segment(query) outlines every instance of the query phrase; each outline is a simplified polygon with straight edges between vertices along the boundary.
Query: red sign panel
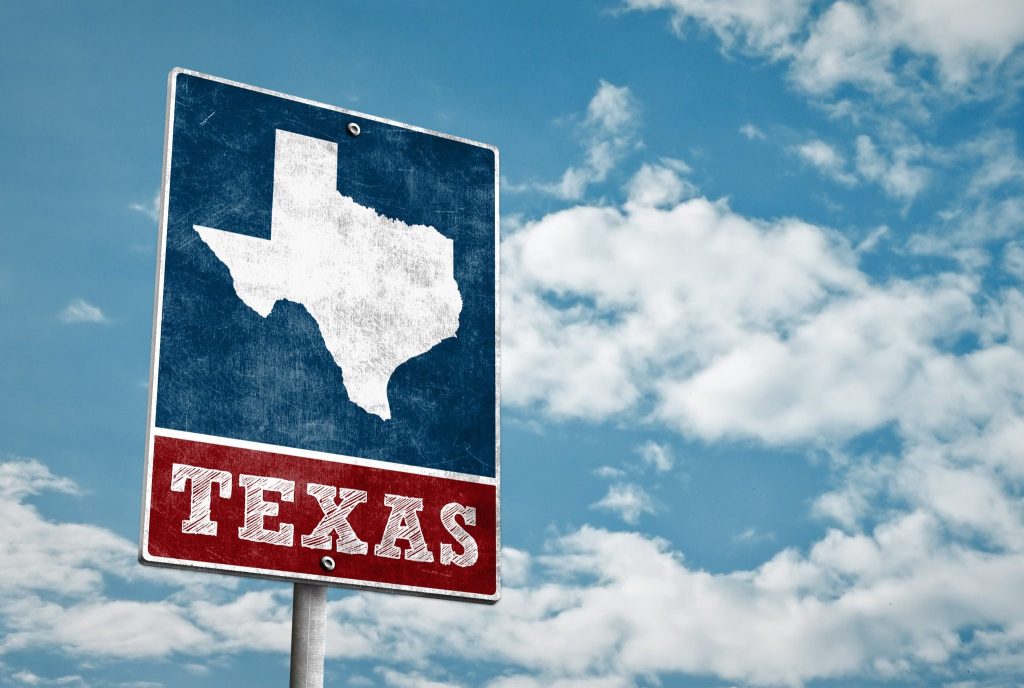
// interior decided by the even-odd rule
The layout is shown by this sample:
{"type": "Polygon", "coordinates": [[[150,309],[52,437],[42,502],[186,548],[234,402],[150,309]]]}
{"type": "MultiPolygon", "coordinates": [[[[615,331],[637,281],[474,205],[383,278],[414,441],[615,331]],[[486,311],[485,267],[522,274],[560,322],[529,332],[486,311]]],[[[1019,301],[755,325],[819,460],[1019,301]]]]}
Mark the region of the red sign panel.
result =
{"type": "Polygon", "coordinates": [[[496,487],[485,482],[394,470],[385,464],[369,465],[356,459],[300,457],[262,449],[235,447],[159,435],[155,439],[147,556],[152,562],[204,565],[222,570],[343,584],[426,592],[441,590],[486,599],[496,595],[496,487]]]}

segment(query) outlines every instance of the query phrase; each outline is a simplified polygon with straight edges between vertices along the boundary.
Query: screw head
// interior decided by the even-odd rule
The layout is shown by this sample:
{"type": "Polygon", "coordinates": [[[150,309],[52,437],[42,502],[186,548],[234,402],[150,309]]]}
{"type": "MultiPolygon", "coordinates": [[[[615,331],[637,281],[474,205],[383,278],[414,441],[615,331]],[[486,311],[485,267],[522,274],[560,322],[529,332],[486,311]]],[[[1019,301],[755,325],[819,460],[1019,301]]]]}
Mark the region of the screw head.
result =
{"type": "Polygon", "coordinates": [[[355,136],[359,136],[361,132],[360,125],[354,122],[352,122],[347,125],[347,130],[350,135],[355,136]]]}
{"type": "Polygon", "coordinates": [[[329,556],[323,556],[320,560],[321,567],[327,571],[333,571],[336,565],[334,559],[329,556]]]}

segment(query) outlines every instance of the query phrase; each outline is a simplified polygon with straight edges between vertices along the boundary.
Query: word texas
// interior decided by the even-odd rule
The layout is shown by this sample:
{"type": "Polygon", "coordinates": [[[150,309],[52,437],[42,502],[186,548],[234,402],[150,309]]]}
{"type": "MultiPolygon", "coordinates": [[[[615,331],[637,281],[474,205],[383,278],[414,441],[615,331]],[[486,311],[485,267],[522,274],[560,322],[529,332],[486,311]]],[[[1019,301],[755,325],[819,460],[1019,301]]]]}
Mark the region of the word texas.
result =
{"type": "MultiPolygon", "coordinates": [[[[369,543],[360,538],[350,521],[354,511],[369,500],[367,491],[310,482],[306,484],[306,494],[318,503],[322,516],[313,530],[299,537],[300,547],[317,550],[332,549],[332,538],[337,552],[352,555],[368,555],[369,543]]],[[[275,529],[267,528],[267,519],[279,516],[280,503],[294,503],[296,482],[282,478],[240,474],[236,483],[244,492],[244,512],[241,525],[237,530],[239,539],[290,548],[295,544],[295,525],[280,521],[275,529]],[[279,501],[269,501],[266,493],[276,493],[279,501]]],[[[423,509],[423,498],[385,493],[382,505],[389,509],[383,529],[379,540],[373,547],[373,554],[377,557],[427,563],[435,562],[434,554],[426,541],[419,517],[423,509]],[[403,548],[397,544],[400,540],[408,544],[403,548]]],[[[234,484],[232,474],[227,471],[173,463],[170,488],[174,492],[190,491],[190,514],[181,523],[181,532],[190,535],[217,536],[218,522],[212,519],[214,486],[220,499],[230,499],[234,484]]],[[[439,556],[441,566],[473,567],[478,558],[478,544],[464,526],[476,526],[476,508],[453,502],[444,505],[435,516],[461,551],[447,542],[440,543],[439,556]]]]}

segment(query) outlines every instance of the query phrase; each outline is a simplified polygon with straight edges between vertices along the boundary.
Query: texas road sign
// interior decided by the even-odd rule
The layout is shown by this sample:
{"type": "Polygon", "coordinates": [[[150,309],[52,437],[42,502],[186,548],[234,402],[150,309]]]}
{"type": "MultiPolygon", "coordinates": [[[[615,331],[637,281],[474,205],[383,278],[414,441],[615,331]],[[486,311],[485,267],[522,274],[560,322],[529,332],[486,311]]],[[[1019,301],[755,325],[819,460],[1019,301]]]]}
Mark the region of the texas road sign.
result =
{"type": "Polygon", "coordinates": [[[170,74],[140,552],[142,563],[294,580],[492,601],[499,595],[497,263],[497,150],[490,146],[177,68],[170,74]]]}

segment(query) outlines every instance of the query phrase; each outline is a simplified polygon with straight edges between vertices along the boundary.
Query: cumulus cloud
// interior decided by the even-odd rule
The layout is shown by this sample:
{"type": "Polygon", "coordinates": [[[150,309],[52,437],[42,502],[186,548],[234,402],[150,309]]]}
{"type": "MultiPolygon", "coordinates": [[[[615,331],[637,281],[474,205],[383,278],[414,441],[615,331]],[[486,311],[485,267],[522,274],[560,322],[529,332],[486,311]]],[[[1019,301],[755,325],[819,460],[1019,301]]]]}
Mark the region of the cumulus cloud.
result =
{"type": "Polygon", "coordinates": [[[938,223],[912,236],[907,245],[913,252],[949,256],[957,259],[972,270],[984,267],[990,262],[989,252],[999,251],[1005,244],[1009,250],[1008,257],[1013,255],[1012,245],[1024,228],[1024,160],[1019,153],[1019,143],[1015,132],[999,129],[994,129],[978,135],[954,147],[945,156],[961,164],[957,174],[952,175],[956,191],[938,216],[938,223]]]}
{"type": "Polygon", "coordinates": [[[771,541],[775,539],[774,533],[763,533],[754,527],[750,527],[739,533],[733,537],[733,542],[746,543],[751,543],[767,541],[771,541]]]}
{"type": "Polygon", "coordinates": [[[867,253],[873,251],[885,238],[889,237],[891,233],[890,228],[886,225],[881,225],[872,230],[862,239],[858,242],[855,248],[857,253],[867,253]]]}
{"type": "MultiPolygon", "coordinates": [[[[1024,611],[1016,584],[1024,574],[1021,510],[1005,480],[1024,477],[1019,451],[1024,419],[1017,405],[1013,417],[961,435],[937,448],[928,444],[924,429],[904,461],[881,462],[830,494],[834,507],[846,502],[847,524],[830,530],[804,551],[786,547],[756,568],[719,573],[696,570],[669,542],[640,534],[584,526],[550,540],[540,555],[508,550],[509,571],[502,603],[488,607],[371,593],[352,594],[328,603],[328,657],[380,660],[379,677],[389,685],[461,685],[445,671],[451,658],[480,663],[480,683],[493,687],[538,686],[627,686],[658,674],[687,673],[758,685],[796,685],[815,679],[868,676],[879,678],[949,676],[950,672],[995,677],[1011,675],[1024,653],[1018,622],[1024,611]],[[853,487],[874,500],[881,491],[901,506],[878,520],[849,496],[853,487]]],[[[15,487],[0,494],[0,508],[28,528],[24,539],[4,540],[5,553],[20,552],[17,569],[78,541],[77,553],[62,569],[72,581],[91,569],[90,581],[76,586],[24,576],[0,578],[0,619],[5,631],[0,652],[42,647],[85,658],[202,657],[247,651],[288,652],[289,595],[281,588],[234,593],[230,588],[203,586],[208,577],[193,574],[153,579],[173,592],[162,602],[110,598],[105,579],[167,573],[137,567],[131,545],[105,530],[48,521],[25,501],[37,490],[69,491],[69,485],[36,462],[4,463],[6,483],[15,487]]],[[[1015,379],[1005,382],[1005,395],[1021,388],[1015,379]]],[[[943,412],[921,423],[943,423],[943,412]]]]}
{"type": "Polygon", "coordinates": [[[924,166],[910,164],[913,159],[920,156],[920,148],[915,146],[902,146],[893,151],[892,157],[888,159],[882,155],[870,137],[866,135],[859,135],[856,140],[856,170],[866,179],[880,184],[888,195],[908,201],[912,200],[927,184],[927,173],[924,166]]]}
{"type": "Polygon", "coordinates": [[[693,197],[665,209],[627,204],[622,208],[580,206],[549,215],[526,225],[504,243],[506,334],[503,397],[514,405],[536,404],[556,416],[600,419],[628,411],[654,410],[667,421],[681,413],[692,418],[675,391],[723,356],[763,337],[779,339],[781,347],[788,347],[787,335],[839,297],[868,291],[867,278],[857,269],[855,254],[842,237],[794,219],[763,222],[735,214],[725,202],[693,197]],[[560,296],[557,303],[546,298],[547,293],[560,296]]]}
{"type": "Polygon", "coordinates": [[[601,680],[618,686],[652,674],[681,672],[762,685],[797,685],[807,680],[855,674],[882,677],[927,675],[928,670],[972,648],[954,630],[980,621],[1009,626],[1024,610],[1011,587],[1024,566],[1020,554],[986,556],[955,545],[942,545],[941,524],[929,514],[913,511],[866,535],[832,531],[805,554],[786,549],[756,569],[717,575],[689,568],[667,542],[635,534],[585,528],[553,541],[540,578],[533,586],[508,590],[502,604],[478,614],[429,602],[390,597],[371,607],[353,599],[343,612],[356,626],[374,634],[385,647],[401,642],[416,652],[474,658],[519,667],[530,673],[515,685],[555,685],[557,681],[601,680]],[[429,641],[431,635],[445,637],[445,643],[429,641]]]}
{"type": "Polygon", "coordinates": [[[635,457],[622,463],[621,468],[604,465],[594,469],[593,474],[612,483],[602,498],[591,504],[591,508],[611,512],[617,515],[626,523],[632,525],[637,524],[643,515],[657,513],[662,507],[643,486],[635,482],[651,471],[657,474],[666,473],[673,468],[675,459],[672,449],[669,445],[649,440],[635,447],[635,457]]]}
{"type": "Polygon", "coordinates": [[[1005,271],[1020,280],[1024,281],[1024,248],[1019,243],[1011,242],[1005,248],[1003,252],[1003,263],[1005,271]]]}
{"type": "MultiPolygon", "coordinates": [[[[982,358],[952,355],[947,348],[959,335],[982,331],[986,310],[975,304],[980,288],[976,278],[954,273],[876,283],[858,268],[858,254],[844,238],[827,229],[788,219],[767,222],[738,215],[723,202],[696,197],[668,206],[577,206],[527,223],[504,244],[506,333],[503,397],[511,404],[541,409],[554,416],[600,420],[615,417],[644,417],[706,440],[749,436],[771,444],[807,441],[842,441],[891,422],[907,424],[936,396],[922,391],[940,370],[967,371],[982,358]]],[[[1005,365],[1015,370],[1020,361],[1009,353],[1005,365]]]]}
{"type": "Polygon", "coordinates": [[[658,472],[666,472],[672,469],[674,462],[674,455],[670,446],[649,440],[638,447],[637,449],[643,462],[646,466],[654,468],[658,472]]]}
{"type": "Polygon", "coordinates": [[[696,187],[681,176],[691,171],[688,165],[681,160],[666,158],[655,164],[643,164],[630,180],[626,187],[629,204],[639,206],[658,207],[677,203],[684,198],[696,195],[697,191],[696,187]]]}
{"type": "Polygon", "coordinates": [[[760,128],[753,124],[748,122],[741,126],[739,130],[740,133],[749,140],[762,140],[766,138],[765,133],[760,128]]]}
{"type": "Polygon", "coordinates": [[[581,128],[586,148],[586,155],[582,164],[568,168],[558,183],[541,185],[541,189],[565,200],[579,200],[591,184],[604,181],[624,156],[639,144],[638,129],[639,107],[629,88],[601,80],[595,94],[588,105],[586,116],[581,128]]]}
{"type": "Polygon", "coordinates": [[[0,582],[0,653],[31,647],[56,647],[71,653],[101,656],[159,657],[184,646],[198,651],[207,640],[206,634],[191,623],[180,606],[166,602],[146,602],[108,599],[104,595],[107,578],[175,585],[188,581],[198,593],[214,587],[235,585],[229,578],[213,582],[206,576],[194,577],[174,572],[141,568],[135,563],[136,545],[99,526],[46,520],[27,499],[45,491],[74,495],[78,489],[71,481],[55,475],[37,461],[17,460],[0,463],[0,519],[18,526],[5,530],[0,545],[5,570],[0,582]]]}
{"type": "Polygon", "coordinates": [[[810,164],[828,176],[843,184],[850,185],[856,183],[856,178],[846,170],[847,164],[843,156],[830,145],[818,139],[814,139],[796,146],[794,150],[804,161],[810,164]]]}
{"type": "Polygon", "coordinates": [[[37,461],[27,460],[8,460],[0,464],[0,496],[9,499],[19,499],[29,495],[33,495],[48,491],[69,494],[78,494],[78,487],[74,482],[67,478],[55,475],[45,466],[37,461]]]}
{"type": "Polygon", "coordinates": [[[904,140],[893,146],[891,151],[884,153],[868,135],[859,135],[855,140],[855,155],[853,165],[849,163],[844,155],[832,145],[819,139],[812,139],[791,148],[801,159],[828,177],[844,185],[851,186],[863,181],[877,184],[888,196],[909,203],[926,187],[929,176],[927,166],[918,162],[924,155],[924,146],[904,140]]]}
{"type": "Polygon", "coordinates": [[[445,681],[433,680],[418,672],[402,672],[386,668],[381,668],[378,673],[384,681],[384,685],[394,688],[459,688],[464,684],[445,681]]]}
{"type": "Polygon", "coordinates": [[[65,324],[91,323],[100,324],[104,324],[109,322],[102,310],[98,307],[81,298],[74,298],[58,315],[58,319],[65,324]]]}
{"type": "Polygon", "coordinates": [[[976,166],[967,186],[967,195],[977,197],[1008,189],[1013,190],[1019,189],[1024,182],[1024,162],[1017,153],[1018,146],[1016,134],[1011,131],[996,129],[983,134],[963,145],[962,154],[976,162],[976,166]]]}
{"type": "Polygon", "coordinates": [[[656,509],[653,500],[647,492],[639,485],[628,483],[620,483],[611,485],[603,498],[593,504],[592,508],[600,509],[613,512],[620,516],[626,523],[635,524],[639,521],[640,516],[646,513],[654,513],[656,509]]]}
{"type": "Polygon", "coordinates": [[[557,678],[548,676],[543,678],[527,675],[516,675],[499,678],[487,684],[487,688],[627,688],[633,686],[634,682],[630,679],[614,676],[598,676],[582,678],[557,678]]]}
{"type": "Polygon", "coordinates": [[[27,670],[21,670],[11,675],[11,679],[20,684],[30,686],[69,686],[73,688],[84,688],[89,685],[80,675],[68,675],[52,678],[44,677],[27,670]]]}
{"type": "MultiPolygon", "coordinates": [[[[1014,675],[1024,651],[1021,607],[999,609],[1010,598],[985,592],[1020,575],[1024,561],[1024,507],[1018,498],[1024,464],[1024,295],[1016,286],[985,295],[972,271],[953,271],[909,278],[873,279],[858,266],[859,254],[869,251],[889,230],[882,226],[855,247],[829,229],[789,219],[767,221],[741,216],[722,201],[684,196],[674,203],[570,208],[524,224],[505,244],[506,313],[515,325],[508,339],[506,400],[554,415],[589,419],[634,418],[659,422],[705,441],[747,437],[769,445],[828,447],[838,486],[815,499],[812,513],[836,525],[805,551],[786,547],[755,570],[714,575],[691,571],[667,544],[636,536],[677,566],[681,576],[725,606],[713,613],[732,620],[718,647],[713,622],[701,626],[706,641],[691,660],[676,658],[689,637],[683,627],[657,628],[670,608],[692,608],[683,602],[658,599],[636,629],[648,642],[634,646],[631,634],[593,642],[616,660],[581,664],[574,672],[629,677],[647,671],[680,671],[760,684],[799,684],[807,680],[855,674],[879,677],[918,676],[932,666],[949,675],[1014,675]],[[899,447],[889,454],[844,456],[834,449],[853,437],[891,427],[899,447]],[[751,646],[734,632],[737,627],[768,629],[786,639],[779,647],[760,646],[748,666],[735,659],[751,646]],[[964,633],[980,622],[993,630],[964,633]],[[657,637],[673,639],[660,654],[657,637]],[[963,336],[978,345],[960,348],[963,336]]],[[[818,150],[818,162],[880,184],[894,197],[911,200],[927,181],[918,147],[898,143],[882,146],[862,135],[852,168],[838,155],[818,150]]],[[[1001,145],[986,135],[959,152],[980,159],[961,200],[981,206],[996,191],[1016,190],[1022,178],[1013,138],[1003,135],[1001,145]]],[[[1016,275],[1024,253],[1013,240],[1001,247],[1005,272],[1016,275]]],[[[951,214],[946,219],[967,238],[977,217],[951,214]]],[[[644,502],[618,483],[614,501],[626,506],[644,502]]],[[[742,543],[771,537],[752,527],[734,538],[742,543]]],[[[1011,237],[1009,219],[981,237],[1011,237]]],[[[660,582],[673,577],[649,561],[660,582]]],[[[631,626],[621,616],[610,625],[631,626]]],[[[632,598],[629,609],[645,607],[632,598]]]]}
{"type": "Polygon", "coordinates": [[[605,465],[594,469],[593,473],[598,477],[606,479],[620,478],[625,477],[626,473],[623,469],[605,465]]]}
{"type": "Polygon", "coordinates": [[[637,10],[666,10],[671,12],[673,27],[682,34],[690,23],[713,31],[727,49],[735,48],[789,62],[794,83],[812,94],[827,94],[847,85],[890,96],[906,85],[918,86],[934,71],[940,88],[948,95],[970,91],[971,83],[987,78],[993,85],[998,71],[1024,44],[1024,7],[1013,0],[990,0],[968,4],[951,0],[869,0],[861,4],[841,0],[828,3],[820,9],[805,0],[768,1],[764,0],[730,0],[726,2],[706,2],[702,0],[626,0],[626,7],[637,10]],[[912,55],[919,59],[899,59],[902,53],[912,55]]]}
{"type": "MultiPolygon", "coordinates": [[[[579,205],[533,220],[519,219],[504,246],[504,397],[511,405],[565,418],[644,420],[705,441],[740,438],[771,445],[829,447],[837,486],[814,499],[811,512],[830,527],[807,548],[784,547],[752,569],[713,573],[696,569],[673,544],[641,534],[580,527],[552,539],[541,552],[504,551],[505,600],[493,608],[357,593],[329,604],[329,657],[386,659],[391,668],[376,673],[388,685],[458,685],[443,666],[453,655],[494,669],[482,682],[493,688],[627,686],[663,673],[693,673],[742,683],[797,685],[816,678],[1010,676],[1024,659],[1024,612],[1014,586],[1024,575],[1024,516],[1018,495],[1024,472],[1024,295],[1013,285],[982,300],[979,281],[969,273],[874,280],[857,263],[884,234],[884,227],[856,245],[828,228],[789,218],[765,220],[738,214],[726,201],[701,198],[682,161],[667,158],[643,165],[626,186],[622,205],[579,205]],[[835,446],[869,431],[891,426],[900,446],[887,454],[838,457],[835,446]],[[979,343],[965,352],[955,346],[963,334],[979,343]]],[[[190,658],[249,651],[288,652],[289,596],[280,589],[235,592],[232,580],[142,569],[134,563],[134,544],[100,527],[46,520],[29,500],[44,490],[73,497],[77,487],[33,461],[0,464],[0,516],[21,526],[0,543],[6,570],[0,585],[0,653],[39,647],[81,658],[190,658]],[[166,600],[120,599],[109,591],[112,580],[164,585],[166,600]]],[[[861,136],[851,161],[822,140],[799,154],[827,174],[858,175],[909,202],[927,183],[919,149],[861,136]]],[[[628,90],[602,82],[587,112],[588,157],[556,186],[562,198],[580,198],[590,184],[603,180],[638,139],[621,116],[633,106],[628,90]]],[[[709,5],[680,1],[728,41],[782,56],[790,49],[784,35],[793,12],[739,1],[709,5]],[[761,39],[749,40],[744,26],[767,26],[761,39]]],[[[657,508],[649,492],[629,478],[673,469],[672,448],[652,441],[639,446],[633,464],[595,469],[612,484],[595,506],[634,524],[657,508]]],[[[950,222],[969,228],[994,189],[1015,189],[1024,177],[1017,155],[995,140],[978,140],[974,154],[984,161],[963,192],[975,214],[949,214],[950,222]]],[[[1002,248],[1002,264],[1008,275],[1024,274],[1024,251],[1012,241],[1002,248]]],[[[771,540],[772,535],[751,527],[733,538],[737,543],[771,540]]],[[[1008,237],[1012,210],[1001,204],[1005,222],[987,236],[1008,237]]]]}
{"type": "Polygon", "coordinates": [[[901,412],[916,407],[916,400],[906,395],[919,376],[921,363],[945,358],[932,345],[968,322],[971,316],[971,284],[952,278],[946,283],[940,280],[928,285],[894,284],[886,289],[869,289],[856,298],[838,300],[782,336],[778,333],[756,333],[694,374],[666,379],[657,385],[661,399],[657,412],[664,421],[710,440],[736,434],[755,437],[770,443],[831,438],[844,439],[899,418],[901,412]]]}
{"type": "Polygon", "coordinates": [[[668,9],[673,12],[672,24],[675,31],[681,35],[685,33],[690,22],[712,30],[727,47],[739,46],[781,57],[791,52],[791,36],[798,31],[806,19],[810,4],[809,0],[781,0],[774,2],[759,0],[727,0],[716,2],[709,2],[705,0],[627,0],[626,4],[629,8],[639,10],[668,9]]]}

